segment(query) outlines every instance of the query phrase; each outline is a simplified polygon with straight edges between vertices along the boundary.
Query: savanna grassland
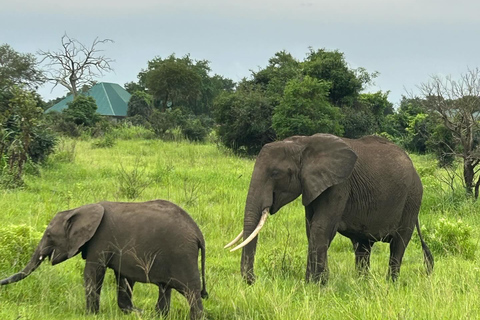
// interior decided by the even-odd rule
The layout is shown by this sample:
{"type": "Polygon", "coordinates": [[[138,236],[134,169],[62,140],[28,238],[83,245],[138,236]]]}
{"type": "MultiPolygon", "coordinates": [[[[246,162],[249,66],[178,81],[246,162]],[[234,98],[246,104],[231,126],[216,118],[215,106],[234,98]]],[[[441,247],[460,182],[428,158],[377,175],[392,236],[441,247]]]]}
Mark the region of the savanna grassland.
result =
{"type": "MultiPolygon", "coordinates": [[[[474,251],[480,244],[480,204],[462,196],[461,186],[454,193],[439,179],[444,175],[429,156],[411,156],[424,182],[424,197],[420,217],[427,243],[434,247],[435,269],[432,275],[426,276],[421,248],[416,231],[406,252],[399,280],[395,283],[387,282],[388,244],[378,243],[373,247],[371,275],[359,278],[354,268],[354,256],[349,240],[338,234],[329,251],[330,282],[324,287],[304,282],[307,244],[303,208],[299,198],[269,219],[260,235],[255,266],[257,281],[252,287],[243,282],[239,271],[240,251],[232,253],[222,247],[242,230],[243,211],[254,160],[237,157],[214,144],[194,144],[182,140],[169,142],[141,139],[118,139],[112,148],[95,148],[95,140],[63,140],[45,166],[30,172],[22,189],[0,191],[0,279],[21,270],[49,221],[56,212],[103,200],[126,201],[138,194],[134,202],[160,198],[172,201],[183,207],[196,221],[205,236],[207,247],[207,288],[211,297],[204,302],[207,319],[480,319],[480,253],[474,251]],[[441,245],[455,242],[455,236],[464,231],[465,239],[455,251],[441,245]],[[13,244],[20,235],[31,243],[13,244]]],[[[136,284],[133,297],[134,304],[144,312],[123,315],[116,305],[115,281],[112,271],[107,272],[101,299],[101,309],[99,315],[87,315],[84,310],[83,269],[84,263],[80,255],[53,267],[47,262],[23,281],[0,288],[0,319],[155,319],[154,307],[158,296],[156,285],[136,284]]],[[[188,307],[185,299],[176,292],[172,296],[172,303],[169,319],[188,319],[188,307]]]]}

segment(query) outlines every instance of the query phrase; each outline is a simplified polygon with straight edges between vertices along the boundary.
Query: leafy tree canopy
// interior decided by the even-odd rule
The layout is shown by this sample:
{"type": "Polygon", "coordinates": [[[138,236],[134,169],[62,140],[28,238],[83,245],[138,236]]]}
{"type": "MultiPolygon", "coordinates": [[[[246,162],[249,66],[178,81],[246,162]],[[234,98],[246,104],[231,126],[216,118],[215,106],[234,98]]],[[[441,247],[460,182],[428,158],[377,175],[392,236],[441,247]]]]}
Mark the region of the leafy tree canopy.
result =
{"type": "Polygon", "coordinates": [[[14,85],[26,86],[30,89],[35,89],[40,85],[44,83],[44,75],[38,68],[37,62],[35,56],[31,54],[24,54],[16,52],[14,49],[7,44],[0,45],[0,90],[3,90],[14,85]]]}
{"type": "Polygon", "coordinates": [[[272,125],[279,139],[283,139],[293,135],[311,135],[317,133],[330,133],[342,136],[343,128],[340,123],[342,116],[339,108],[332,105],[328,100],[328,95],[330,87],[330,83],[307,76],[303,80],[296,79],[290,80],[286,85],[284,94],[279,106],[275,108],[272,121],[272,125]]]}
{"type": "MultiPolygon", "coordinates": [[[[146,70],[142,70],[138,76],[139,82],[137,88],[146,88],[151,95],[155,98],[157,106],[162,110],[179,107],[185,109],[186,113],[201,114],[209,114],[215,97],[221,92],[225,90],[232,91],[234,87],[233,81],[217,75],[210,76],[211,69],[207,60],[192,60],[189,55],[179,58],[173,54],[164,59],[157,57],[148,62],[148,66],[146,70]]],[[[128,84],[128,88],[135,88],[134,84],[128,84]]]]}

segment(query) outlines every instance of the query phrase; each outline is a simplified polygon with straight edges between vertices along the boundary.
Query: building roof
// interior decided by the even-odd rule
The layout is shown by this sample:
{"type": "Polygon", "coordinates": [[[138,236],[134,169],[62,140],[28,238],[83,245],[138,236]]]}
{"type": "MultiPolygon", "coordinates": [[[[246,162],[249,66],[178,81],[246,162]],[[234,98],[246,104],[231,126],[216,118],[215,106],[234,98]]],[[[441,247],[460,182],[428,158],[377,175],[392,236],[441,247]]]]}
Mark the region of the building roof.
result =
{"type": "MultiPolygon", "coordinates": [[[[114,83],[101,82],[96,84],[89,89],[85,94],[94,98],[97,105],[97,114],[109,116],[126,116],[127,114],[128,102],[131,96],[128,92],[119,85],[114,83]]],[[[68,103],[73,101],[73,97],[71,94],[53,106],[46,110],[46,112],[55,111],[60,112],[68,107],[68,103]]]]}

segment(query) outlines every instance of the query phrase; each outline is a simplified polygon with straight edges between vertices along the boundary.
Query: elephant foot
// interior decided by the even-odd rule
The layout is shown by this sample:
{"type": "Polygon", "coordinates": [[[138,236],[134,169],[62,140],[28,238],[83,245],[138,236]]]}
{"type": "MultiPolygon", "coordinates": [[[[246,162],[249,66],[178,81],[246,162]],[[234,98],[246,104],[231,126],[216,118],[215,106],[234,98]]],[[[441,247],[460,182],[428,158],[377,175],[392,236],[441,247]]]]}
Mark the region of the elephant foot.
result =
{"type": "Polygon", "coordinates": [[[242,274],[244,281],[249,285],[253,285],[255,283],[256,279],[256,277],[254,273],[253,272],[250,272],[242,274]]]}
{"type": "Polygon", "coordinates": [[[136,313],[142,314],[143,312],[143,310],[132,306],[133,307],[129,307],[121,308],[121,311],[125,314],[129,314],[133,312],[136,313]]]}
{"type": "Polygon", "coordinates": [[[329,278],[328,272],[320,272],[322,273],[317,273],[313,274],[307,273],[306,276],[305,280],[308,284],[310,282],[313,283],[318,283],[324,286],[328,283],[328,276],[329,278]]]}

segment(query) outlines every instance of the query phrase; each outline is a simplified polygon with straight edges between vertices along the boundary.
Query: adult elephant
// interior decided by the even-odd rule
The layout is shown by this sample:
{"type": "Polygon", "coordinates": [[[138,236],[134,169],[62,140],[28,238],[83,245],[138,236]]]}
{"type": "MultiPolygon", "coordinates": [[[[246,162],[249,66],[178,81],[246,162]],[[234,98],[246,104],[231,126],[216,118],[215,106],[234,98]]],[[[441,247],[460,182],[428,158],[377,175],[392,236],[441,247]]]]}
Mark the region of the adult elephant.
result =
{"type": "Polygon", "coordinates": [[[418,217],[423,191],[421,181],[408,155],[401,149],[383,138],[372,136],[355,139],[340,138],[329,134],[317,134],[312,136],[294,136],[281,141],[266,144],[261,150],[257,158],[252,176],[245,207],[243,231],[227,247],[233,246],[243,235],[244,241],[232,250],[243,248],[241,260],[241,274],[250,285],[255,281],[254,262],[258,234],[269,214],[275,214],[281,207],[294,200],[301,194],[305,209],[308,250],[306,281],[310,281],[326,283],[328,278],[327,251],[334,237],[337,232],[351,239],[354,246],[356,267],[361,273],[369,268],[371,248],[376,241],[390,242],[389,275],[394,281],[398,276],[404,252],[416,226],[421,241],[428,273],[433,269],[433,256],[421,236],[418,217]]]}
{"type": "Polygon", "coordinates": [[[86,262],[84,273],[87,312],[97,313],[99,309],[100,292],[107,267],[113,269],[116,277],[118,305],[123,312],[134,310],[132,299],[133,286],[137,282],[156,284],[159,288],[159,297],[156,307],[157,311],[165,315],[169,312],[171,289],[175,289],[186,297],[190,305],[190,317],[194,319],[201,318],[203,313],[202,297],[208,296],[205,285],[205,243],[202,233],[192,218],[182,209],[173,203],[162,200],[156,200],[139,203],[115,202],[103,202],[87,205],[74,209],[57,213],[48,226],[30,261],[22,271],[6,279],[0,281],[1,286],[22,280],[30,274],[48,257],[53,266],[81,253],[86,262]],[[198,253],[200,249],[201,255],[202,274],[200,278],[198,264],[198,253]]]}

